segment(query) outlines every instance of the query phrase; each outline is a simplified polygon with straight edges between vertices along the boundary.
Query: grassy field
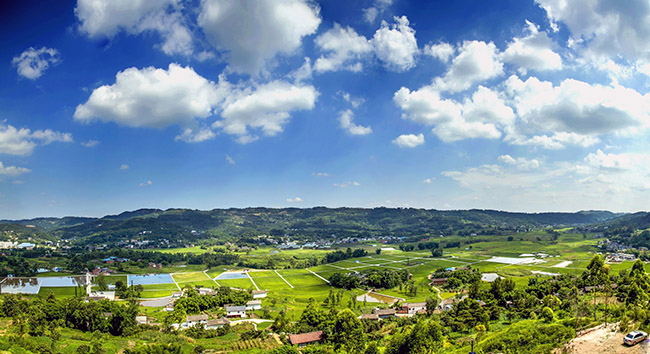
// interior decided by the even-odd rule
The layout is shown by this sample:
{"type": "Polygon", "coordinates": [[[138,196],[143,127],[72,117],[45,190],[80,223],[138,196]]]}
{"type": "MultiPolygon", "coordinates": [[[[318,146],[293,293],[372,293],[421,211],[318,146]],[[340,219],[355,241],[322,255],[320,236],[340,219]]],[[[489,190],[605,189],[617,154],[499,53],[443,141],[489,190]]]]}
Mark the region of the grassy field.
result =
{"type": "Polygon", "coordinates": [[[40,287],[38,295],[41,296],[49,296],[50,293],[53,293],[57,298],[62,297],[74,297],[75,295],[75,287],[40,287]]]}
{"type": "Polygon", "coordinates": [[[173,278],[180,287],[182,288],[188,285],[190,285],[194,287],[198,286],[203,287],[213,287],[217,285],[209,276],[204,273],[205,272],[199,271],[201,272],[181,273],[176,273],[172,275],[173,278]]]}
{"type": "Polygon", "coordinates": [[[273,271],[262,271],[258,272],[251,272],[249,273],[259,288],[264,290],[279,289],[279,290],[290,289],[289,285],[273,271]]]}
{"type": "Polygon", "coordinates": [[[175,284],[159,284],[155,285],[143,285],[144,290],[140,293],[142,298],[157,298],[162,297],[171,296],[172,292],[179,291],[179,290],[175,284]]]}

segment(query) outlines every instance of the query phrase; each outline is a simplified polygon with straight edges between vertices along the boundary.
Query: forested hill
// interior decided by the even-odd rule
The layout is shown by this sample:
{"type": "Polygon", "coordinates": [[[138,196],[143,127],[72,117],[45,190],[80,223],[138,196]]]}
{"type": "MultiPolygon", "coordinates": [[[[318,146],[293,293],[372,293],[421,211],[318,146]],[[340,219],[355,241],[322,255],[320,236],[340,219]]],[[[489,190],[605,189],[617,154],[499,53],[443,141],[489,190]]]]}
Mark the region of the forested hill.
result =
{"type": "Polygon", "coordinates": [[[217,209],[205,211],[186,209],[143,209],[97,218],[42,218],[13,221],[3,221],[25,225],[32,225],[61,238],[83,240],[89,244],[115,242],[127,238],[146,239],[197,240],[209,235],[227,238],[251,237],[263,234],[278,236],[287,234],[298,237],[312,238],[380,236],[390,236],[417,237],[442,234],[448,235],[458,232],[462,234],[483,233],[493,230],[512,230],[548,226],[593,224],[611,220],[622,215],[606,211],[582,211],[574,213],[518,213],[490,210],[431,210],[407,208],[317,208],[287,208],[277,209],[269,208],[217,209]]]}

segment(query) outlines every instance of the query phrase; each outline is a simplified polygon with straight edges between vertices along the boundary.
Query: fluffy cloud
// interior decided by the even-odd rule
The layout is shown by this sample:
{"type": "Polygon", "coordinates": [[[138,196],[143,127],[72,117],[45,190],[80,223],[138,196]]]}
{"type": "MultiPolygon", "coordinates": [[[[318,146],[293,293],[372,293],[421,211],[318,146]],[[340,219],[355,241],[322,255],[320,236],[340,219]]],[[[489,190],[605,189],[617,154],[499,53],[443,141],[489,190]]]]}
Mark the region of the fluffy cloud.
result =
{"type": "Polygon", "coordinates": [[[404,134],[406,135],[401,135],[392,141],[392,143],[402,148],[412,148],[416,147],[425,143],[424,134],[413,135],[415,134],[404,134]]]}
{"type": "Polygon", "coordinates": [[[418,48],[414,30],[409,26],[410,24],[406,16],[394,17],[395,24],[389,24],[382,20],[381,28],[377,30],[370,42],[374,49],[375,54],[385,65],[389,69],[400,72],[408,70],[415,66],[415,57],[418,52],[418,48]]]}
{"type": "Polygon", "coordinates": [[[120,170],[124,171],[129,169],[129,165],[125,164],[122,164],[119,169],[120,170]]]}
{"type": "Polygon", "coordinates": [[[73,142],[72,135],[68,133],[64,133],[50,130],[40,130],[32,131],[26,128],[18,129],[10,125],[0,124],[0,154],[20,155],[23,156],[31,154],[34,148],[39,145],[46,145],[55,142],[73,142]]]}
{"type": "Polygon", "coordinates": [[[643,127],[648,127],[650,123],[650,95],[642,95],[635,90],[616,85],[608,86],[593,84],[567,78],[555,87],[551,82],[543,81],[531,76],[525,82],[513,75],[506,82],[506,91],[512,98],[513,105],[516,109],[517,114],[526,126],[537,131],[576,133],[582,135],[593,135],[611,133],[643,127]]]}
{"type": "Polygon", "coordinates": [[[418,48],[414,30],[410,27],[410,23],[406,16],[394,17],[395,23],[390,24],[383,20],[380,28],[376,31],[372,39],[368,40],[350,27],[345,28],[335,23],[333,28],[316,38],[315,43],[319,49],[326,53],[317,59],[314,65],[314,69],[319,72],[346,70],[358,72],[363,69],[362,61],[366,60],[373,54],[381,61],[388,70],[400,72],[408,70],[415,66],[415,58],[418,53],[418,48]]]}
{"type": "Polygon", "coordinates": [[[545,210],[558,210],[557,206],[561,205],[564,210],[578,210],[586,207],[595,208],[607,208],[617,210],[643,209],[650,191],[650,184],[647,177],[650,173],[650,154],[643,152],[605,153],[601,149],[576,161],[560,161],[545,163],[543,168],[536,168],[537,164],[530,160],[503,155],[499,159],[504,165],[483,165],[460,170],[444,171],[443,175],[457,182],[470,192],[465,195],[459,194],[455,197],[474,207],[478,204],[486,208],[502,208],[506,204],[511,209],[534,211],[545,210]],[[531,208],[530,200],[539,201],[531,208]]]}
{"type": "Polygon", "coordinates": [[[427,44],[423,50],[423,54],[431,56],[445,63],[447,63],[454,54],[455,52],[455,47],[448,43],[442,42],[437,44],[430,44],[432,43],[427,44]]]}
{"type": "Polygon", "coordinates": [[[434,182],[435,180],[435,178],[427,178],[422,181],[422,182],[426,184],[430,184],[434,182]]]}
{"type": "Polygon", "coordinates": [[[143,182],[138,185],[140,187],[147,187],[152,185],[152,182],[150,180],[146,180],[148,181],[143,182]]]}
{"type": "Polygon", "coordinates": [[[498,157],[499,161],[504,163],[508,165],[515,166],[520,169],[525,170],[538,168],[540,165],[539,161],[536,159],[514,158],[509,155],[502,155],[498,157]]]}
{"type": "Polygon", "coordinates": [[[0,175],[15,177],[21,175],[25,173],[31,172],[31,170],[27,168],[14,166],[4,166],[2,162],[0,162],[0,175]]]}
{"type": "Polygon", "coordinates": [[[492,42],[488,43],[481,41],[465,41],[458,49],[458,54],[453,60],[448,70],[443,77],[439,77],[435,79],[434,83],[438,90],[443,91],[456,92],[463,91],[471,87],[476,83],[497,77],[503,74],[503,64],[500,58],[500,54],[497,48],[492,42]]]}
{"type": "Polygon", "coordinates": [[[80,22],[80,30],[91,38],[112,38],[121,31],[136,35],[148,31],[154,31],[159,33],[163,39],[161,49],[168,55],[178,54],[189,55],[193,53],[192,34],[184,23],[180,10],[181,5],[179,0],[142,1],[120,0],[78,0],[75,13],[80,22]]]}
{"type": "Polygon", "coordinates": [[[373,6],[363,9],[362,11],[364,19],[367,23],[374,23],[377,17],[383,13],[393,2],[393,0],[375,0],[373,6]]]}
{"type": "Polygon", "coordinates": [[[340,112],[339,117],[339,123],[341,128],[345,130],[352,135],[366,135],[372,133],[372,129],[368,126],[366,127],[358,125],[353,122],[354,114],[352,110],[349,109],[344,111],[340,112]]]}
{"type": "Polygon", "coordinates": [[[202,0],[198,19],[198,23],[209,41],[214,47],[227,53],[230,66],[237,71],[256,74],[262,71],[267,62],[272,59],[278,54],[291,54],[300,47],[302,38],[315,33],[321,21],[319,15],[320,9],[306,0],[283,0],[279,1],[255,0],[202,0]]]}
{"type": "Polygon", "coordinates": [[[647,39],[650,34],[650,3],[643,1],[576,0],[572,1],[556,0],[536,0],[539,6],[545,10],[551,23],[560,22],[566,25],[571,33],[570,43],[586,57],[596,58],[603,57],[614,59],[622,58],[632,62],[641,59],[647,61],[650,57],[650,43],[647,39]]]}
{"type": "Polygon", "coordinates": [[[327,56],[321,56],[315,61],[314,68],[317,72],[335,71],[343,69],[353,71],[361,71],[362,65],[359,60],[372,51],[372,47],[366,38],[358,34],[350,27],[344,28],[335,23],[333,28],[317,37],[315,43],[321,51],[326,52],[327,56]]]}
{"type": "Polygon", "coordinates": [[[230,155],[226,154],[225,155],[225,160],[231,165],[235,165],[236,163],[235,161],[230,155]]]}
{"type": "Polygon", "coordinates": [[[182,131],[183,132],[174,138],[178,141],[183,141],[189,143],[197,143],[212,139],[217,135],[209,128],[187,128],[182,131]]]}
{"type": "Polygon", "coordinates": [[[94,90],[86,103],[78,105],[74,114],[74,119],[81,122],[89,122],[95,120],[106,122],[113,122],[132,127],[146,127],[161,128],[175,124],[186,124],[197,118],[205,118],[213,114],[212,108],[218,104],[225,94],[218,89],[216,84],[200,76],[191,68],[171,63],[167,70],[150,67],[139,69],[133,67],[117,73],[115,83],[111,85],[104,85],[94,90]]]}
{"type": "Polygon", "coordinates": [[[57,49],[43,47],[37,50],[31,47],[12,59],[12,63],[17,69],[18,74],[23,77],[34,80],[42,76],[44,72],[48,69],[50,65],[59,62],[59,55],[57,49]]]}
{"type": "Polygon", "coordinates": [[[303,202],[303,199],[299,197],[294,197],[296,198],[288,198],[287,197],[286,202],[291,203],[299,203],[303,202]]]}
{"type": "Polygon", "coordinates": [[[434,86],[427,86],[413,92],[403,87],[394,94],[394,101],[403,111],[402,118],[411,120],[424,125],[434,126],[433,131],[442,141],[450,142],[470,138],[481,138],[496,139],[502,136],[501,130],[507,129],[515,118],[514,114],[511,108],[507,106],[498,94],[487,88],[480,86],[473,95],[462,103],[454,100],[441,98],[440,94],[434,86]]]}
{"type": "Polygon", "coordinates": [[[562,58],[552,49],[556,46],[552,40],[548,37],[546,32],[540,32],[536,25],[526,20],[529,34],[526,37],[514,38],[503,53],[503,60],[508,63],[515,65],[520,71],[533,70],[539,71],[552,70],[558,70],[562,69],[562,58]]]}
{"type": "Polygon", "coordinates": [[[222,104],[221,120],[215,122],[212,128],[221,128],[225,133],[238,136],[239,143],[246,143],[256,140],[258,137],[250,132],[249,129],[260,129],[265,136],[273,136],[283,131],[283,127],[290,118],[289,112],[299,110],[312,110],[319,94],[313,86],[301,85],[294,85],[281,81],[274,81],[254,88],[232,89],[222,104]]]}
{"type": "Polygon", "coordinates": [[[239,142],[244,143],[256,140],[257,136],[251,133],[248,129],[260,129],[264,135],[270,136],[279,133],[290,117],[289,112],[296,110],[308,110],[313,108],[318,95],[314,87],[300,84],[294,85],[281,81],[274,81],[258,86],[248,84],[232,85],[222,75],[218,84],[208,80],[198,74],[191,68],[172,63],[167,70],[150,67],[141,69],[129,68],[117,74],[115,84],[102,86],[94,90],[86,103],[78,105],[74,115],[75,120],[82,122],[97,120],[135,127],[163,128],[172,125],[182,126],[182,132],[175,139],[188,142],[199,142],[214,138],[216,134],[210,129],[222,129],[225,133],[237,136],[239,142]],[[221,118],[212,123],[211,128],[205,126],[205,119],[220,113],[221,118]]]}

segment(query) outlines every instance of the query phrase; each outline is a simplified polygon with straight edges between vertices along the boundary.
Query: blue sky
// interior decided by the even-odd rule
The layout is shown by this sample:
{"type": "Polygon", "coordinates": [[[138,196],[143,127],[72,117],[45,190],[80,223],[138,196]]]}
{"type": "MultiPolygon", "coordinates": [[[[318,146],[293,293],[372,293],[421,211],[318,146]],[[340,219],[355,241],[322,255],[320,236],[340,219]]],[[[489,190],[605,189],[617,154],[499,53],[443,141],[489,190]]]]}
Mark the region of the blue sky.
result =
{"type": "Polygon", "coordinates": [[[225,207],[396,206],[444,209],[487,208],[517,211],[572,211],[584,209],[645,210],[650,192],[649,136],[650,118],[650,4],[646,1],[623,2],[602,0],[432,1],[372,0],[350,2],[294,0],[272,1],[180,0],[140,1],[81,0],[52,2],[45,6],[36,1],[4,2],[0,5],[0,67],[0,214],[0,218],[77,215],[99,216],[143,207],[212,209],[225,207]]]}

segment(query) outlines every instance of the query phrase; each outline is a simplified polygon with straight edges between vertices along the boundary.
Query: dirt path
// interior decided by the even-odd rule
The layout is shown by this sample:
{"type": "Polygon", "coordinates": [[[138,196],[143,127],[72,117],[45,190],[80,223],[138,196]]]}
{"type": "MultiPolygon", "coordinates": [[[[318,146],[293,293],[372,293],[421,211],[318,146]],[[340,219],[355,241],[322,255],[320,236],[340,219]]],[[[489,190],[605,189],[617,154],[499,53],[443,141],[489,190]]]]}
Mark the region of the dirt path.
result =
{"type": "MultiPolygon", "coordinates": [[[[567,353],[574,354],[590,353],[597,354],[643,354],[650,353],[650,342],[647,340],[632,347],[629,347],[623,344],[623,338],[625,334],[617,331],[617,324],[611,324],[607,325],[601,325],[586,333],[572,340],[566,347],[567,353]]],[[[556,351],[557,354],[562,351],[556,351]]]]}

